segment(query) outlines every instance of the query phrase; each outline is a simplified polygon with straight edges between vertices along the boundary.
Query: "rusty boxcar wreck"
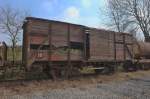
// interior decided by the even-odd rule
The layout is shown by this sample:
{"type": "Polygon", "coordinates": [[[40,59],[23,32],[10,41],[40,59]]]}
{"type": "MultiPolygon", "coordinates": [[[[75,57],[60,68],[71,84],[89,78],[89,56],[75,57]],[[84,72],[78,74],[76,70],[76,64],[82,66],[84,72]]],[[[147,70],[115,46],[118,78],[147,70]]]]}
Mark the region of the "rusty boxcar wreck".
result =
{"type": "Polygon", "coordinates": [[[93,28],[88,27],[80,25],[73,24],[62,22],[31,17],[27,17],[25,22],[23,26],[23,53],[22,57],[24,66],[25,66],[27,71],[29,71],[36,68],[40,69],[49,75],[52,75],[55,79],[57,76],[66,75],[68,76],[72,74],[74,70],[77,74],[76,70],[80,69],[85,66],[92,66],[94,70],[98,73],[104,70],[108,72],[114,72],[117,63],[118,64],[124,64],[124,67],[128,69],[129,68],[125,66],[129,64],[132,68],[131,64],[135,62],[134,57],[135,56],[134,49],[134,40],[132,35],[127,33],[120,33],[93,28]]]}

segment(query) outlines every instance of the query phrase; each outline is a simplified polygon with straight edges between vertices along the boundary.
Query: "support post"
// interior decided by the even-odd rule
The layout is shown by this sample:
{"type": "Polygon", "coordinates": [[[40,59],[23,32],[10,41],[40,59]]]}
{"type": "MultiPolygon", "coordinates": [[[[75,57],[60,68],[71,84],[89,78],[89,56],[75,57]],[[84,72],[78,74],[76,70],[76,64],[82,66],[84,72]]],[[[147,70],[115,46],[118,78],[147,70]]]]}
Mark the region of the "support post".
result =
{"type": "Polygon", "coordinates": [[[49,30],[48,34],[49,42],[49,50],[48,53],[49,53],[48,57],[49,55],[48,60],[48,69],[50,70],[47,70],[51,73],[49,74],[53,76],[52,77],[55,81],[57,77],[56,76],[52,63],[51,59],[52,53],[52,32],[51,28],[52,26],[50,22],[49,24],[49,30]]]}
{"type": "Polygon", "coordinates": [[[116,61],[116,35],[114,31],[114,61],[116,61]]]}
{"type": "Polygon", "coordinates": [[[123,46],[124,50],[123,49],[124,52],[124,62],[126,59],[126,43],[125,38],[125,34],[123,34],[123,44],[124,48],[123,46]]]}
{"type": "Polygon", "coordinates": [[[68,46],[67,59],[68,63],[67,61],[67,66],[66,71],[67,69],[66,74],[66,78],[68,78],[72,71],[71,59],[70,52],[70,47],[71,49],[70,42],[70,24],[68,24],[67,29],[67,38],[68,46]]]}
{"type": "Polygon", "coordinates": [[[118,70],[117,69],[117,66],[116,59],[117,61],[116,56],[116,33],[114,31],[114,63],[115,67],[114,65],[115,70],[114,71],[118,70]]]}

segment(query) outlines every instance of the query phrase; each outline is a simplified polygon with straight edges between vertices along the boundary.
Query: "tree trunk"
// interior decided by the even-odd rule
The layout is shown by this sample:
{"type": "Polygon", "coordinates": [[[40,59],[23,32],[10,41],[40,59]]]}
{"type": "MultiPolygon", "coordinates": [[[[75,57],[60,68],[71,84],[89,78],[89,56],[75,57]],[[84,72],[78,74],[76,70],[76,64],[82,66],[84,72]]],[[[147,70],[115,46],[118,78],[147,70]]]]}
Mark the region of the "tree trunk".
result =
{"type": "Polygon", "coordinates": [[[14,66],[15,56],[15,42],[13,40],[12,49],[12,60],[14,66]]]}

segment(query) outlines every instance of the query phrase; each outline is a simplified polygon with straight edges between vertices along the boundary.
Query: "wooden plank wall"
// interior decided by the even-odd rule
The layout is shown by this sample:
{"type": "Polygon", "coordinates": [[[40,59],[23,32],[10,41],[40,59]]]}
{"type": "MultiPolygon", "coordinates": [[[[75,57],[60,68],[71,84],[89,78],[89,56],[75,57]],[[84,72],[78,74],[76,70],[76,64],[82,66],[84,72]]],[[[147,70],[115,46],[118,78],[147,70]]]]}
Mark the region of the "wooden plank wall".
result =
{"type": "Polygon", "coordinates": [[[99,30],[95,29],[91,29],[93,30],[90,30],[90,59],[93,60],[112,60],[114,59],[114,55],[113,48],[114,50],[113,46],[114,48],[113,41],[113,34],[112,34],[107,31],[99,30]]]}
{"type": "MultiPolygon", "coordinates": [[[[28,46],[28,58],[26,59],[31,59],[34,57],[36,57],[36,60],[42,61],[46,61],[50,60],[49,58],[49,54],[48,50],[50,49],[37,51],[36,49],[32,49],[31,50],[30,45],[39,45],[43,44],[44,45],[48,45],[49,47],[49,40],[48,36],[49,30],[49,23],[51,26],[51,42],[52,46],[51,61],[66,61],[68,56],[68,38],[67,40],[68,34],[68,25],[67,23],[59,22],[52,22],[54,21],[49,22],[38,20],[29,20],[28,25],[28,29],[27,27],[28,33],[28,41],[29,39],[28,46]]],[[[82,43],[84,41],[83,38],[83,29],[82,27],[77,25],[69,24],[70,36],[70,42],[78,42],[82,43]]],[[[81,60],[83,56],[82,51],[81,49],[72,49],[71,47],[70,54],[71,60],[75,61],[76,60],[81,60]]]]}
{"type": "Polygon", "coordinates": [[[52,52],[51,59],[53,61],[63,61],[67,60],[67,49],[68,45],[67,40],[67,34],[68,36],[67,27],[69,25],[62,23],[52,23],[51,26],[51,34],[52,38],[51,36],[52,40],[51,39],[52,43],[52,47],[53,45],[55,49],[52,48],[52,52]]]}
{"type": "Polygon", "coordinates": [[[48,22],[38,21],[40,20],[34,21],[30,20],[28,21],[27,30],[28,31],[27,34],[28,34],[26,39],[28,39],[27,42],[28,40],[27,45],[28,49],[27,54],[28,54],[27,59],[29,60],[27,60],[28,62],[34,60],[40,60],[40,61],[44,60],[48,60],[47,51],[38,50],[32,49],[29,47],[32,45],[39,45],[39,46],[43,43],[44,45],[48,45],[48,43],[49,45],[48,40],[44,41],[46,40],[44,39],[48,39],[48,34],[49,24],[48,22]]]}
{"type": "MultiPolygon", "coordinates": [[[[84,40],[84,36],[83,27],[81,26],[74,25],[70,25],[70,41],[73,42],[82,43],[83,45],[84,40]]],[[[75,49],[71,48],[71,60],[82,60],[83,58],[83,49],[75,49]]]]}
{"type": "Polygon", "coordinates": [[[131,60],[132,58],[130,54],[133,54],[132,37],[132,36],[127,34],[121,33],[116,33],[116,32],[102,30],[94,29],[92,29],[90,33],[90,60],[95,60],[108,61],[112,60],[111,61],[115,60],[115,50],[113,49],[116,49],[116,60],[118,61],[122,61],[130,59],[131,60]],[[115,41],[114,40],[114,34],[115,32],[115,41]],[[125,41],[126,45],[125,47],[124,43],[125,41]],[[124,41],[124,37],[125,35],[125,39],[124,41]],[[114,47],[114,41],[115,43],[115,45],[114,47]],[[115,46],[116,48],[114,48],[115,46]],[[128,50],[126,49],[128,48],[128,50]],[[127,45],[127,48],[126,47],[127,45]]]}

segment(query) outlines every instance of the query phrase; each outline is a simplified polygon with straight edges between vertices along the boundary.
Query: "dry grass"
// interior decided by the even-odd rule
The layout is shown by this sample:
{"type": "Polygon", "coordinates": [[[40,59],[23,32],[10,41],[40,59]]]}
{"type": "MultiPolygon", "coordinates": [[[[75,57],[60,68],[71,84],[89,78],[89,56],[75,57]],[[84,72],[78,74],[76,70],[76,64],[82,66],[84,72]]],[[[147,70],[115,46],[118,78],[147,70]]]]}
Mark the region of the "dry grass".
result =
{"type": "Polygon", "coordinates": [[[21,94],[25,94],[34,92],[39,91],[46,91],[52,89],[57,89],[74,88],[84,88],[84,86],[91,86],[96,84],[103,83],[119,82],[127,80],[134,78],[137,78],[145,76],[149,76],[150,72],[150,71],[140,71],[136,72],[122,73],[116,73],[112,75],[104,75],[92,76],[80,77],[68,80],[55,81],[49,80],[32,81],[23,81],[7,82],[1,82],[0,87],[0,95],[10,95],[21,94]]]}

